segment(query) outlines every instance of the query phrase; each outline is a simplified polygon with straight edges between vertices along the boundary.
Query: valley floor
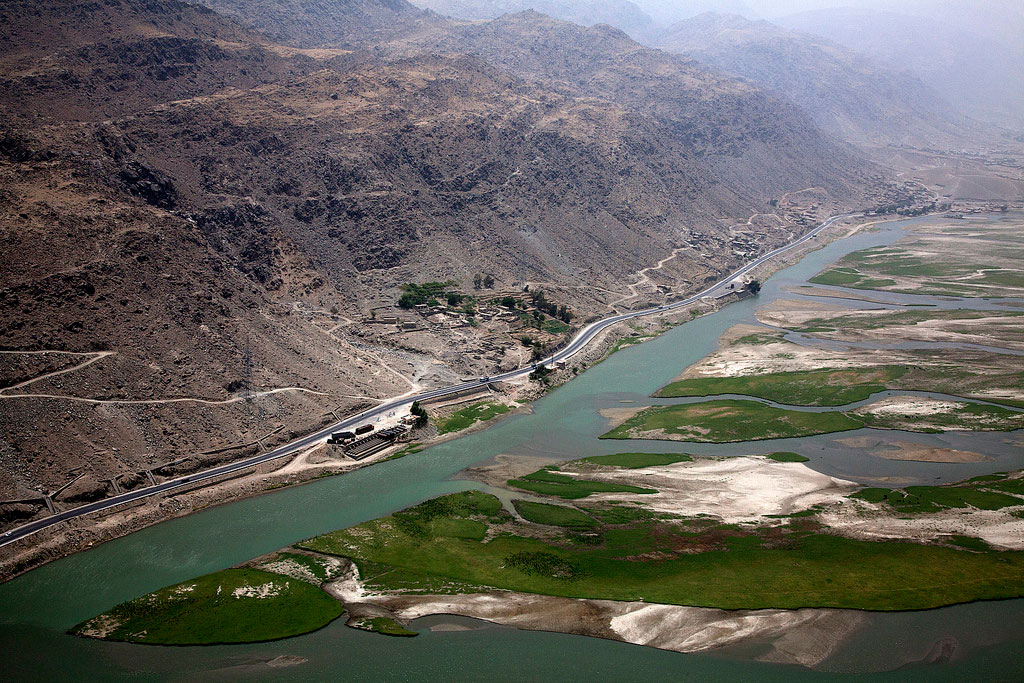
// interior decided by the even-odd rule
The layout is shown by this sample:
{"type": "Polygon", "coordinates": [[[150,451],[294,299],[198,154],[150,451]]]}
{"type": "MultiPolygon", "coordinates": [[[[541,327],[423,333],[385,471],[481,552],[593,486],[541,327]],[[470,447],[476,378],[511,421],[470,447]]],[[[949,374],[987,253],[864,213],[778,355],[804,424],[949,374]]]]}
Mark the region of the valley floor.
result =
{"type": "MultiPolygon", "coordinates": [[[[389,516],[314,538],[245,567],[319,585],[344,605],[351,627],[409,636],[408,621],[431,613],[459,614],[529,629],[565,631],[688,652],[741,642],[771,643],[767,659],[815,667],[864,622],[862,610],[918,610],[977,600],[1024,597],[1024,471],[998,472],[940,485],[873,486],[819,473],[799,453],[771,451],[769,439],[851,430],[836,441],[880,459],[963,465],[993,461],[979,440],[978,451],[922,446],[899,433],[1007,430],[1005,440],[1018,442],[1021,417],[1020,316],[1000,305],[1017,299],[1009,291],[999,300],[956,299],[922,308],[906,300],[863,309],[853,294],[815,300],[781,301],[758,312],[761,325],[728,329],[717,349],[660,391],[654,405],[605,412],[618,425],[608,434],[631,439],[638,451],[543,466],[537,459],[510,455],[466,474],[509,493],[509,500],[473,491],[436,498],[389,516]],[[669,432],[690,443],[741,441],[745,457],[642,452],[642,438],[663,438],[669,432]],[[289,567],[296,554],[329,570],[308,575],[289,567]]],[[[188,600],[192,589],[183,583],[120,606],[79,626],[81,635],[158,643],[142,623],[171,624],[160,642],[174,643],[175,620],[201,619],[218,605],[188,600]]],[[[921,231],[960,231],[958,258],[969,261],[972,229],[936,220],[921,231]]],[[[256,577],[236,600],[266,600],[274,581],[256,577]]],[[[472,405],[451,413],[457,420],[494,411],[472,405]]],[[[202,585],[225,585],[234,578],[203,577],[202,585]]],[[[985,232],[987,240],[1018,233],[1004,222],[1005,233],[985,232]]]]}

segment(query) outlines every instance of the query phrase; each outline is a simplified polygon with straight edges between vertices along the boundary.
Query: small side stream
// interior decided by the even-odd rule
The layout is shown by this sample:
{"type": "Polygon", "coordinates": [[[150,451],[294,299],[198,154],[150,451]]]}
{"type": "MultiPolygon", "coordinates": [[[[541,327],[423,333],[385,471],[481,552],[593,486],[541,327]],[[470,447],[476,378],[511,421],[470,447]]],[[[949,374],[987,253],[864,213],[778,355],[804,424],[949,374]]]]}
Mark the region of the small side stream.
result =
{"type": "MultiPolygon", "coordinates": [[[[0,586],[0,643],[5,677],[61,680],[262,678],[306,680],[422,680],[427,677],[454,680],[637,680],[664,679],[789,681],[835,679],[835,675],[759,662],[756,647],[704,655],[684,655],[596,639],[489,627],[459,632],[425,632],[415,639],[393,639],[347,629],[338,621],[315,633],[272,643],[238,646],[162,648],[92,641],[66,636],[66,629],[120,602],[173,583],[224,568],[320,533],[375,518],[435,496],[476,486],[455,476],[466,467],[484,464],[503,452],[562,460],[629,450],[731,455],[790,449],[812,458],[809,466],[831,475],[859,481],[878,479],[933,483],[1023,467],[1022,433],[975,433],[917,434],[866,429],[816,437],[727,445],[598,441],[608,423],[597,410],[622,406],[621,400],[650,402],[649,395],[716,347],[719,336],[735,323],[753,322],[755,309],[777,298],[793,298],[788,288],[802,284],[829,263],[850,251],[893,243],[903,235],[902,226],[927,219],[909,219],[830,244],[767,280],[759,297],[735,303],[645,343],[621,351],[535,403],[532,414],[515,415],[477,433],[433,447],[415,455],[168,521],[50,564],[0,586]],[[993,461],[953,465],[883,460],[837,440],[857,436],[929,444],[984,453],[993,461]],[[265,662],[285,654],[298,659],[294,666],[271,668],[265,662]]],[[[870,680],[957,680],[1024,676],[1019,654],[1024,643],[1024,599],[958,606],[908,614],[871,614],[870,624],[826,661],[826,670],[870,674],[870,680]],[[943,638],[956,640],[953,659],[940,664],[920,664],[943,638]],[[881,677],[873,672],[909,665],[909,669],[881,677]]],[[[958,303],[935,299],[936,307],[958,303]]],[[[981,302],[992,307],[1014,302],[981,302]]]]}

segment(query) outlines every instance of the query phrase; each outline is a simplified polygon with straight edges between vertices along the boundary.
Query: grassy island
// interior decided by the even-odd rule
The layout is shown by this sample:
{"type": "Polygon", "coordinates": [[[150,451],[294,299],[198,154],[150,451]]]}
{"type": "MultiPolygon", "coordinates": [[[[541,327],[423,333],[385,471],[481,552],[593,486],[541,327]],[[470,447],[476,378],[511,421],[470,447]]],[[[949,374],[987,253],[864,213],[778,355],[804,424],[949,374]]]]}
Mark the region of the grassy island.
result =
{"type": "Polygon", "coordinates": [[[284,575],[248,568],[226,570],[167,587],[120,605],[73,628],[73,634],[119,641],[166,645],[202,645],[269,641],[311,632],[323,627],[342,614],[343,607],[315,585],[284,575]]]}
{"type": "MultiPolygon", "coordinates": [[[[467,494],[455,494],[424,503],[443,509],[450,523],[473,521],[502,528],[487,541],[440,533],[409,533],[394,515],[305,541],[303,548],[354,558],[371,590],[408,590],[413,584],[440,586],[452,581],[478,589],[489,587],[549,595],[644,601],[734,609],[828,607],[885,610],[923,609],[972,600],[1024,595],[1024,552],[1001,552],[904,542],[868,542],[827,534],[812,517],[791,518],[773,526],[749,527],[722,524],[712,519],[667,520],[643,519],[604,521],[576,510],[589,520],[585,537],[568,531],[552,536],[550,530],[564,526],[567,513],[545,511],[537,523],[514,522],[505,515],[492,512],[498,500],[484,494],[471,493],[473,504],[465,504],[467,494]]],[[[415,507],[401,514],[422,515],[415,507]]]]}
{"type": "Polygon", "coordinates": [[[864,426],[863,422],[842,412],[814,412],[789,410],[747,400],[715,400],[698,403],[647,408],[600,437],[604,439],[627,439],[644,438],[716,443],[798,437],[857,429],[864,426]]]}

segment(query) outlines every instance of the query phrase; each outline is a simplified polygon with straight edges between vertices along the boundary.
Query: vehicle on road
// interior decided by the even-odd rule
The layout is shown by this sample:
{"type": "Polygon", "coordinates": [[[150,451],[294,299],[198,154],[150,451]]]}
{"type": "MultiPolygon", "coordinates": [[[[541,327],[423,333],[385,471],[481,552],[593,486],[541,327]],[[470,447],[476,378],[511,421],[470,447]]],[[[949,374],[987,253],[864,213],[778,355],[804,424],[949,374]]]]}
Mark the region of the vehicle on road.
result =
{"type": "MultiPolygon", "coordinates": [[[[103,503],[96,502],[10,530],[0,535],[4,540],[0,546],[9,544],[59,522],[118,505],[124,502],[170,490],[187,483],[239,471],[250,466],[267,462],[292,454],[316,440],[330,436],[333,430],[342,429],[378,416],[398,406],[408,405],[414,401],[449,395],[473,386],[471,378],[466,378],[461,385],[431,391],[399,402],[394,402],[373,408],[311,435],[299,439],[269,452],[220,467],[216,472],[201,473],[134,492],[123,497],[115,497],[103,503]]],[[[581,350],[602,331],[619,322],[650,314],[654,311],[685,305],[703,299],[767,260],[815,236],[822,230],[841,218],[851,218],[854,214],[832,216],[808,235],[763,255],[726,278],[685,299],[651,309],[630,312],[599,320],[583,329],[569,345],[549,358],[520,369],[499,375],[506,379],[525,375],[543,366],[549,366],[569,358],[581,350]]],[[[352,430],[357,436],[374,431],[374,424],[364,424],[352,430]]],[[[493,381],[491,376],[483,376],[477,382],[486,383],[493,381]]]]}

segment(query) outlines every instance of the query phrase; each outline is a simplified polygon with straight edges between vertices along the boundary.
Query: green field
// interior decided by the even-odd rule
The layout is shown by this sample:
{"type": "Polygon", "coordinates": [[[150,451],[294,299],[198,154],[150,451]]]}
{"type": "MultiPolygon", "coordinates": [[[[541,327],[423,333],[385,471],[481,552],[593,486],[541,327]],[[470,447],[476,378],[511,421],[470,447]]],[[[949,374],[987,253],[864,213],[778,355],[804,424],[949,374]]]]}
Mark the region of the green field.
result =
{"type": "Polygon", "coordinates": [[[109,640],[168,645],[193,645],[260,642],[293,636],[317,630],[342,614],[342,605],[315,586],[293,578],[254,569],[229,569],[164,588],[120,605],[73,628],[72,634],[86,635],[98,628],[108,630],[104,637],[109,640]]]}
{"type": "Polygon", "coordinates": [[[478,422],[487,421],[495,417],[510,412],[509,405],[498,403],[482,402],[468,406],[457,411],[447,418],[437,421],[436,425],[439,435],[463,430],[478,422]]]}
{"type": "Polygon", "coordinates": [[[563,334],[570,330],[570,326],[558,319],[550,319],[542,323],[541,329],[552,334],[563,334]]]}
{"type": "MultiPolygon", "coordinates": [[[[944,253],[915,254],[899,245],[860,250],[848,254],[834,265],[809,279],[811,283],[862,289],[873,289],[920,294],[974,297],[1013,295],[993,288],[1024,288],[1024,275],[1021,271],[983,262],[973,262],[967,258],[956,258],[944,253]],[[921,283],[909,289],[899,289],[895,277],[916,280],[921,283]]],[[[1003,262],[1012,257],[1011,253],[998,245],[981,248],[976,243],[969,246],[977,251],[969,257],[978,260],[989,258],[1003,262]]],[[[918,251],[930,251],[938,247],[919,241],[904,245],[918,251]]]]}
{"type": "MultiPolygon", "coordinates": [[[[420,582],[451,585],[486,586],[540,594],[677,604],[736,609],[826,607],[880,610],[923,609],[972,600],[1024,596],[1024,553],[966,550],[909,543],[857,541],[819,532],[813,519],[793,519],[778,527],[749,529],[697,520],[689,524],[673,524],[641,519],[593,527],[586,543],[535,538],[532,524],[503,522],[502,531],[487,542],[448,537],[424,537],[405,534],[390,516],[303,542],[305,548],[354,557],[372,589],[408,589],[420,582]]],[[[483,524],[491,519],[463,512],[483,524]]]]}
{"type": "Polygon", "coordinates": [[[691,404],[652,407],[646,409],[600,437],[606,439],[661,438],[700,442],[719,443],[797,437],[857,429],[864,423],[841,412],[812,412],[788,410],[746,400],[717,400],[691,404]]]}
{"type": "Polygon", "coordinates": [[[795,462],[800,463],[809,461],[810,459],[797,453],[783,451],[781,452],[775,452],[767,454],[763,457],[779,462],[795,462]]]}
{"type": "Polygon", "coordinates": [[[903,489],[865,488],[850,496],[868,502],[884,504],[900,514],[924,514],[937,512],[946,509],[971,507],[984,510],[997,510],[1007,507],[1024,505],[1024,482],[1024,478],[1010,478],[1006,473],[979,477],[958,484],[941,486],[911,486],[903,489]]]}
{"type": "MultiPolygon", "coordinates": [[[[933,310],[913,310],[909,311],[895,311],[879,315],[852,314],[810,319],[799,325],[794,325],[788,329],[799,332],[835,332],[851,329],[870,330],[896,326],[911,326],[930,321],[963,321],[967,323],[972,320],[996,317],[1013,318],[1024,316],[1023,312],[1013,311],[933,310]]],[[[969,334],[976,331],[972,326],[966,324],[958,328],[944,328],[969,334]]],[[[991,334],[1010,330],[986,328],[991,334]]],[[[1019,337],[1020,328],[1016,325],[1012,331],[1017,332],[1019,337]]]]}
{"type": "Polygon", "coordinates": [[[593,493],[617,492],[646,494],[657,493],[654,489],[588,480],[559,473],[556,466],[542,469],[518,479],[508,480],[507,484],[512,487],[530,491],[538,494],[559,497],[565,499],[577,499],[586,497],[593,493]]]}
{"type": "Polygon", "coordinates": [[[533,502],[516,499],[512,501],[517,512],[525,519],[531,522],[544,525],[584,529],[593,527],[598,524],[593,518],[576,508],[550,504],[533,502]]]}
{"type": "Polygon", "coordinates": [[[912,365],[886,365],[836,370],[818,370],[782,372],[731,378],[702,378],[673,382],[657,393],[658,397],[700,397],[731,393],[769,400],[788,405],[835,406],[867,399],[874,393],[885,390],[931,391],[967,397],[976,396],[992,402],[1024,408],[1024,401],[989,395],[989,391],[997,388],[1016,393],[1024,390],[1024,371],[1006,362],[1006,356],[990,352],[963,350],[953,360],[945,350],[913,350],[904,353],[919,360],[912,365]]]}
{"type": "Polygon", "coordinates": [[[888,384],[905,374],[908,368],[900,366],[877,366],[864,368],[783,372],[738,377],[685,379],[671,383],[657,392],[656,397],[699,397],[726,394],[735,394],[767,399],[781,404],[811,406],[834,406],[843,405],[867,399],[873,394],[885,390],[888,384]]]}
{"type": "Polygon", "coordinates": [[[581,462],[628,469],[634,469],[672,464],[680,462],[691,462],[694,458],[685,454],[657,453],[621,453],[609,455],[587,457],[581,462]]]}

